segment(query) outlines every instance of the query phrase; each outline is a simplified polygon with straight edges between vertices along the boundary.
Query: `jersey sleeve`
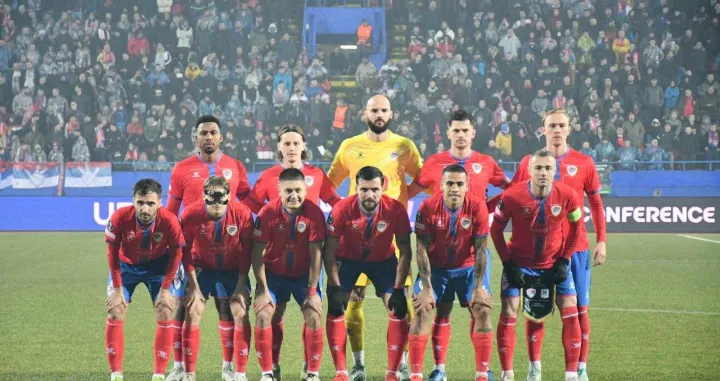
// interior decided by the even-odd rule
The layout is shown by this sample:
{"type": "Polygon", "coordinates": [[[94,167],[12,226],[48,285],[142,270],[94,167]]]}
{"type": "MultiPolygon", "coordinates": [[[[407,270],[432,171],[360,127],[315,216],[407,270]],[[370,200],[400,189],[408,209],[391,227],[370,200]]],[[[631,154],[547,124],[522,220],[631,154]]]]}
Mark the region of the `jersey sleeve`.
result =
{"type": "Polygon", "coordinates": [[[343,142],[340,146],[327,173],[329,179],[334,186],[337,187],[349,176],[349,171],[345,163],[345,156],[347,148],[346,142],[343,142]]]}
{"type": "Polygon", "coordinates": [[[475,214],[473,217],[473,237],[486,237],[489,233],[489,218],[487,208],[485,202],[479,201],[475,209],[475,214]]]}
{"type": "Polygon", "coordinates": [[[592,164],[589,159],[589,167],[587,176],[585,180],[584,190],[587,195],[592,195],[600,192],[601,188],[601,182],[599,176],[593,162],[592,164]]]}
{"type": "Polygon", "coordinates": [[[325,225],[324,216],[320,209],[316,209],[308,216],[309,228],[309,232],[308,236],[309,242],[313,243],[324,242],[326,234],[326,229],[325,225]]]}
{"type": "Polygon", "coordinates": [[[192,228],[193,224],[189,219],[188,212],[189,209],[185,209],[182,214],[180,221],[180,223],[185,241],[186,245],[183,249],[182,263],[186,271],[189,272],[195,270],[194,261],[192,257],[192,247],[194,243],[194,233],[192,228]]]}
{"type": "Polygon", "coordinates": [[[253,232],[254,238],[256,241],[265,243],[270,241],[271,238],[270,221],[272,218],[272,213],[270,208],[264,207],[258,214],[255,220],[253,232]]]}
{"type": "Polygon", "coordinates": [[[251,256],[253,241],[253,235],[254,226],[252,214],[248,209],[243,212],[243,223],[240,229],[240,235],[241,251],[240,255],[242,259],[239,261],[241,274],[247,274],[250,266],[248,260],[251,256]]]}
{"type": "Polygon", "coordinates": [[[184,189],[182,182],[182,167],[180,163],[177,163],[173,169],[171,174],[170,183],[168,190],[168,197],[179,201],[182,200],[184,189]]]}
{"type": "Polygon", "coordinates": [[[106,226],[105,232],[105,241],[109,244],[115,246],[120,246],[121,242],[121,237],[118,229],[119,223],[119,213],[115,212],[110,218],[106,226]]]}
{"type": "Polygon", "coordinates": [[[434,184],[434,177],[432,171],[434,165],[432,158],[429,158],[419,171],[418,175],[414,179],[414,183],[415,183],[422,188],[425,189],[431,188],[434,184]]]}
{"type": "Polygon", "coordinates": [[[529,179],[530,178],[528,169],[529,161],[529,156],[525,156],[521,161],[517,168],[512,180],[511,185],[516,184],[529,179]]]}
{"type": "Polygon", "coordinates": [[[254,185],[248,196],[243,199],[242,203],[249,207],[253,213],[259,213],[259,212],[265,204],[268,197],[267,186],[266,188],[265,181],[264,172],[259,175],[259,176],[254,185]]]}
{"type": "Polygon", "coordinates": [[[416,146],[412,140],[408,139],[407,138],[408,158],[405,170],[407,174],[410,178],[414,180],[420,173],[423,166],[422,158],[416,146]]]}
{"type": "Polygon", "coordinates": [[[418,235],[431,235],[433,232],[433,225],[431,221],[432,215],[431,217],[430,209],[427,202],[423,202],[418,209],[415,220],[415,233],[418,235]]]}
{"type": "Polygon", "coordinates": [[[510,220],[511,214],[512,201],[507,192],[503,192],[495,208],[494,213],[493,220],[502,223],[506,223],[510,220]]]}
{"type": "Polygon", "coordinates": [[[238,200],[242,200],[246,198],[250,192],[251,188],[248,179],[248,175],[244,165],[240,161],[236,161],[237,165],[239,178],[239,182],[238,187],[236,193],[238,200]]]}
{"type": "Polygon", "coordinates": [[[582,209],[581,196],[576,193],[578,192],[568,192],[567,201],[567,208],[568,212],[567,217],[570,222],[577,222],[582,220],[582,209]]]}
{"type": "Polygon", "coordinates": [[[176,216],[172,214],[167,215],[169,226],[170,240],[167,245],[171,248],[181,248],[186,246],[186,242],[184,237],[180,223],[176,216]]]}
{"type": "Polygon", "coordinates": [[[320,199],[329,205],[334,206],[341,199],[337,192],[336,188],[325,173],[321,171],[322,173],[322,183],[320,191],[320,199]]]}
{"type": "Polygon", "coordinates": [[[497,187],[500,187],[504,185],[508,182],[508,179],[504,171],[503,171],[495,160],[492,160],[492,173],[489,180],[489,183],[497,187]]]}
{"type": "Polygon", "coordinates": [[[338,237],[342,236],[345,232],[345,219],[344,214],[340,208],[334,207],[328,217],[326,222],[326,226],[327,232],[331,235],[338,237]]]}
{"type": "Polygon", "coordinates": [[[402,203],[398,202],[395,203],[394,212],[396,216],[397,225],[395,231],[396,236],[408,234],[412,233],[409,217],[406,209],[402,203]]]}

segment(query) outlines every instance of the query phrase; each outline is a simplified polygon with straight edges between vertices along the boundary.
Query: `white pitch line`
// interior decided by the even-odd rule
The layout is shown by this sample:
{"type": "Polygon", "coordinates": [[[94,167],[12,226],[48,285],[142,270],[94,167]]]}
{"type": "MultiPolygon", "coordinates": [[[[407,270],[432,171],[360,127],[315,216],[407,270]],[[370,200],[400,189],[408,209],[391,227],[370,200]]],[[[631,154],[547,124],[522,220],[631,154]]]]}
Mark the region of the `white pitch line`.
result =
{"type": "Polygon", "coordinates": [[[720,244],[720,241],[716,240],[709,239],[705,238],[692,236],[688,235],[678,234],[679,238],[680,237],[697,240],[707,242],[720,244]]]}

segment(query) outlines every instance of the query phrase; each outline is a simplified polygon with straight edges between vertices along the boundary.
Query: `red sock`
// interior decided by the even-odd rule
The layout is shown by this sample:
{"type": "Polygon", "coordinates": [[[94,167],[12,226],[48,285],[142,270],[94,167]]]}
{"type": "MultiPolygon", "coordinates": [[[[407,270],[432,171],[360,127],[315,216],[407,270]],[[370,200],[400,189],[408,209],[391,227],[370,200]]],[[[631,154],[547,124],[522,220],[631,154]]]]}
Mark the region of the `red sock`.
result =
{"type": "Polygon", "coordinates": [[[255,348],[261,370],[264,373],[272,372],[273,368],[272,347],[272,327],[260,328],[256,326],[255,329],[255,348]]]}
{"type": "Polygon", "coordinates": [[[590,326],[590,321],[589,316],[587,312],[588,306],[578,307],[579,318],[579,322],[581,330],[582,336],[582,342],[580,355],[579,360],[580,362],[585,363],[587,362],[589,352],[590,334],[591,331],[590,326]]]}
{"type": "Polygon", "coordinates": [[[409,337],[409,359],[411,371],[412,374],[422,374],[423,370],[424,363],[424,359],[426,348],[428,341],[428,335],[414,335],[410,334],[409,337]]]}
{"type": "Polygon", "coordinates": [[[322,359],[323,345],[324,341],[322,328],[310,329],[305,326],[304,329],[305,351],[307,355],[308,372],[318,374],[322,359]]]}
{"type": "Polygon", "coordinates": [[[566,371],[573,372],[577,372],[578,362],[580,356],[581,344],[581,339],[582,335],[578,318],[578,308],[574,306],[572,307],[568,307],[561,310],[562,323],[563,327],[562,332],[562,339],[565,352],[566,371]]]}
{"type": "Polygon", "coordinates": [[[530,362],[541,361],[542,347],[544,336],[545,331],[544,326],[544,322],[536,323],[526,319],[526,339],[529,357],[530,362]]]}
{"type": "Polygon", "coordinates": [[[182,362],[183,360],[182,336],[183,326],[183,321],[175,320],[173,322],[173,343],[172,343],[174,354],[174,360],[177,362],[182,362]]]}
{"type": "Polygon", "coordinates": [[[173,321],[158,321],[156,331],[154,343],[154,374],[164,374],[166,370],[169,359],[169,353],[171,348],[174,335],[174,330],[173,321]]]}
{"type": "Polygon", "coordinates": [[[516,343],[516,324],[517,318],[513,318],[507,317],[501,314],[498,326],[497,335],[497,342],[498,352],[502,370],[505,371],[513,370],[513,360],[516,343]]]}
{"type": "Polygon", "coordinates": [[[492,350],[493,334],[492,332],[473,332],[472,337],[472,341],[475,351],[476,372],[487,372],[489,368],[489,364],[492,350]]]}
{"type": "Polygon", "coordinates": [[[302,332],[301,335],[303,347],[303,360],[306,365],[308,363],[308,359],[307,342],[308,338],[306,336],[307,326],[305,322],[303,322],[302,332]]]}
{"type": "Polygon", "coordinates": [[[346,351],[347,333],[345,325],[344,315],[338,316],[334,316],[328,315],[326,319],[326,331],[330,352],[337,372],[343,371],[347,371],[346,358],[346,351]]]}
{"type": "Polygon", "coordinates": [[[397,371],[402,360],[408,337],[408,324],[407,319],[396,319],[392,314],[389,319],[387,335],[388,361],[388,371],[397,371]]]}
{"type": "Polygon", "coordinates": [[[249,345],[250,343],[252,330],[248,322],[243,322],[243,325],[234,325],[234,333],[233,346],[235,361],[236,372],[241,373],[245,373],[247,367],[249,351],[249,345]]]}
{"type": "Polygon", "coordinates": [[[446,364],[446,361],[451,333],[450,318],[440,318],[436,317],[433,322],[432,327],[432,351],[435,365],[441,365],[446,364]]]}
{"type": "Polygon", "coordinates": [[[111,372],[122,372],[124,349],[124,330],[123,332],[124,321],[106,319],[105,340],[107,358],[111,372]]]}
{"type": "Polygon", "coordinates": [[[279,364],[280,360],[280,356],[281,348],[284,337],[284,326],[283,321],[276,323],[271,323],[272,331],[272,349],[273,363],[279,364]]]}
{"type": "Polygon", "coordinates": [[[183,341],[184,355],[183,359],[185,363],[185,368],[186,372],[195,372],[198,355],[200,340],[199,325],[190,325],[186,323],[183,328],[183,341]]]}
{"type": "Polygon", "coordinates": [[[233,360],[233,353],[234,347],[233,343],[234,339],[234,321],[218,321],[218,330],[221,343],[222,350],[223,356],[223,361],[230,362],[233,360]]]}

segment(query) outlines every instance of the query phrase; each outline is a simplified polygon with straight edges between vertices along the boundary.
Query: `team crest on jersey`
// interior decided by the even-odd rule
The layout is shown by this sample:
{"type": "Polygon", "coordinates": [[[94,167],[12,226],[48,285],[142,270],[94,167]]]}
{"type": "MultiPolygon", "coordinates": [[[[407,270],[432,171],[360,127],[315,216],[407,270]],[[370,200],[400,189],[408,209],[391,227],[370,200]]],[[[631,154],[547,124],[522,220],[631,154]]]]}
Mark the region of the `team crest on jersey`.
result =
{"type": "Polygon", "coordinates": [[[229,181],[232,177],[232,171],[230,169],[226,169],[222,171],[225,178],[225,179],[229,181]]]}
{"type": "Polygon", "coordinates": [[[471,220],[468,218],[465,218],[461,219],[461,225],[465,230],[469,229],[471,224],[471,220]]]}
{"type": "Polygon", "coordinates": [[[307,228],[307,224],[303,221],[299,221],[297,225],[297,230],[299,233],[303,233],[306,229],[307,228]]]}
{"type": "Polygon", "coordinates": [[[159,242],[161,241],[163,237],[163,233],[161,232],[157,232],[159,233],[153,233],[152,237],[155,242],[159,242]]]}
{"type": "Polygon", "coordinates": [[[532,298],[536,295],[536,290],[533,288],[528,288],[527,290],[526,288],[526,293],[527,297],[532,298]]]}
{"type": "Polygon", "coordinates": [[[482,170],[482,165],[477,163],[473,163],[475,164],[472,164],[472,170],[477,174],[479,174],[482,170]]]}
{"type": "Polygon", "coordinates": [[[312,176],[306,176],[305,178],[305,182],[308,187],[311,187],[313,185],[314,181],[314,177],[312,176]]]}
{"type": "Polygon", "coordinates": [[[567,170],[568,175],[573,176],[575,176],[576,175],[578,170],[577,166],[576,166],[571,165],[566,167],[566,172],[567,170]]]}
{"type": "Polygon", "coordinates": [[[237,225],[228,225],[226,228],[227,233],[231,236],[236,236],[234,235],[238,232],[238,228],[237,225]]]}
{"type": "Polygon", "coordinates": [[[391,154],[390,152],[390,157],[392,160],[396,160],[398,157],[398,153],[396,152],[392,152],[391,154]]]}
{"type": "Polygon", "coordinates": [[[379,221],[377,225],[377,228],[380,233],[384,232],[387,228],[388,227],[388,223],[384,221],[379,221]]]}
{"type": "Polygon", "coordinates": [[[554,216],[558,216],[561,213],[562,207],[561,205],[552,205],[551,208],[551,212],[554,216]]]}

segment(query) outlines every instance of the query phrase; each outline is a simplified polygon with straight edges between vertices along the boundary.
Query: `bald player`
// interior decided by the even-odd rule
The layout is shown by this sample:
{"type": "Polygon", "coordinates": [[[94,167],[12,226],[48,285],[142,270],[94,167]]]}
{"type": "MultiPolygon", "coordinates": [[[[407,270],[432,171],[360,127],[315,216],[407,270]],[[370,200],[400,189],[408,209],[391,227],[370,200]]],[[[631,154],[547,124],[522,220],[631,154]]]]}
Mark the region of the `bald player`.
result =
{"type": "MultiPolygon", "coordinates": [[[[356,175],[360,169],[366,166],[374,166],[384,174],[384,194],[399,201],[407,208],[408,199],[406,175],[413,179],[418,176],[423,163],[418,150],[413,141],[389,131],[393,113],[390,102],[385,96],[377,95],[368,100],[364,113],[368,128],[366,132],[343,141],[327,174],[330,180],[337,188],[345,179],[350,178],[350,193],[356,189],[356,175]]],[[[364,361],[364,333],[365,321],[362,309],[366,286],[370,283],[365,274],[360,274],[350,298],[345,316],[349,339],[353,353],[354,365],[350,373],[350,380],[355,381],[364,381],[366,377],[364,361]]],[[[408,381],[410,377],[406,354],[399,369],[401,381],[408,381]]],[[[409,305],[408,320],[412,320],[414,310],[409,305]]],[[[406,283],[406,291],[413,283],[409,276],[406,283]]]]}

